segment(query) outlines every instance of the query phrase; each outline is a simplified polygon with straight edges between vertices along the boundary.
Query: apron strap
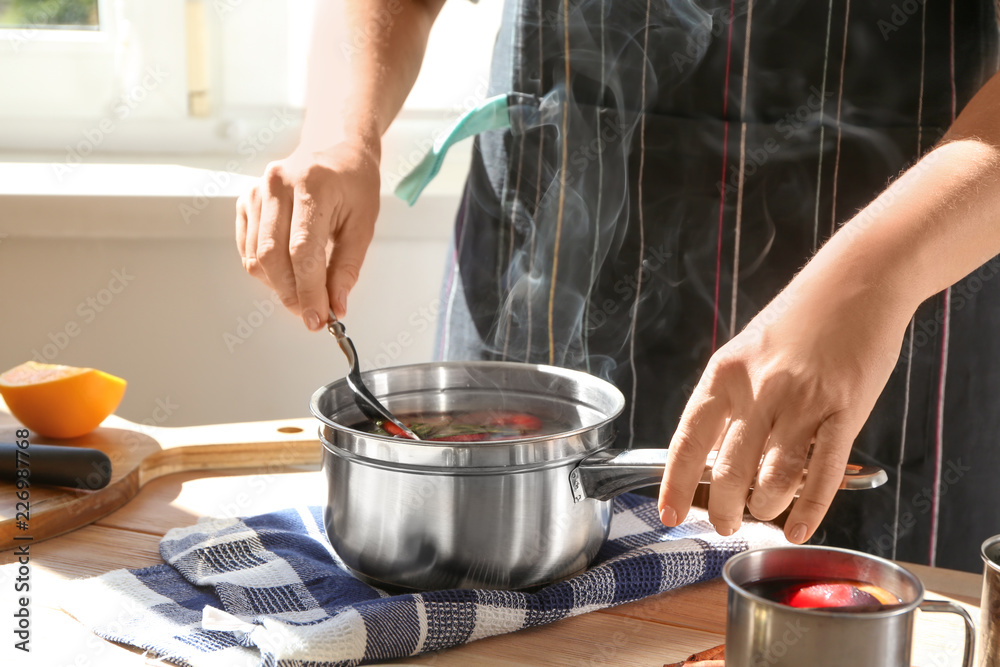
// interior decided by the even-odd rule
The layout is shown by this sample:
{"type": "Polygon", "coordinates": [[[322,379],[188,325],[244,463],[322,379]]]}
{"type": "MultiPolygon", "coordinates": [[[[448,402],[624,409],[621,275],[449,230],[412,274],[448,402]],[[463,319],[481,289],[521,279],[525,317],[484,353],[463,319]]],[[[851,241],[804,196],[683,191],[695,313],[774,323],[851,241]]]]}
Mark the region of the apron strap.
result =
{"type": "MultiPolygon", "coordinates": [[[[432,147],[417,166],[402,179],[395,189],[394,194],[412,206],[425,188],[438,173],[448,149],[454,144],[469,137],[490,130],[511,128],[511,120],[509,111],[512,106],[525,104],[527,95],[510,93],[488,98],[458,119],[451,127],[437,138],[432,147]]],[[[538,102],[534,101],[530,106],[537,108],[538,102]]]]}

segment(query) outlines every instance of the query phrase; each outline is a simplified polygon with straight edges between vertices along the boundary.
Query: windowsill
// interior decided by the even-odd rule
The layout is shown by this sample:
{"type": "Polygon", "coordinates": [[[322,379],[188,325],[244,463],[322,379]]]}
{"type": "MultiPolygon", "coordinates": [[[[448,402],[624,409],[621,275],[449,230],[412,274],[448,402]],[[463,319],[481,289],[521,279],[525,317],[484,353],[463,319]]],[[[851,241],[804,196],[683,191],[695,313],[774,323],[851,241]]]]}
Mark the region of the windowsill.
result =
{"type": "MultiPolygon", "coordinates": [[[[66,165],[57,154],[0,154],[0,208],[3,212],[2,233],[10,237],[33,238],[231,238],[236,197],[251,185],[267,163],[265,156],[240,166],[243,173],[232,173],[211,167],[226,164],[226,155],[201,155],[183,159],[186,164],[171,164],[179,161],[178,156],[136,155],[105,155],[77,165],[66,165]]],[[[424,145],[411,139],[402,140],[396,135],[396,154],[384,157],[382,202],[376,237],[400,240],[440,239],[449,237],[467,172],[472,144],[470,140],[450,149],[439,174],[412,208],[394,196],[389,188],[398,178],[400,166],[413,162],[398,147],[424,145]]]]}

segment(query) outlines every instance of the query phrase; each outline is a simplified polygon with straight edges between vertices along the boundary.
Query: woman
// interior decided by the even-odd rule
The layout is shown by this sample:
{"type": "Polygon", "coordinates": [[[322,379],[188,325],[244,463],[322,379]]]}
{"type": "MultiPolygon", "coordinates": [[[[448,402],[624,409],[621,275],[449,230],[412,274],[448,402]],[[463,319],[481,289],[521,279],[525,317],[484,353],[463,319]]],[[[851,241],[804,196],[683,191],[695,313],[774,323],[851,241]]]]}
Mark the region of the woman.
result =
{"type": "MultiPolygon", "coordinates": [[[[684,519],[708,451],[720,449],[708,507],[719,533],[737,530],[745,507],[762,520],[774,518],[790,504],[812,442],[811,474],[784,524],[787,538],[848,546],[904,560],[976,569],[978,545],[1000,522],[987,490],[999,456],[992,405],[1000,377],[983,362],[992,357],[1000,301],[990,258],[1000,250],[1000,228],[991,215],[1000,203],[1000,134],[996,20],[991,3],[883,2],[780,3],[525,0],[508,4],[497,44],[493,92],[512,92],[511,128],[479,136],[455,237],[455,265],[447,284],[441,355],[447,358],[504,358],[579,367],[614,380],[629,400],[618,429],[634,446],[671,444],[670,460],[660,493],[661,519],[670,526],[684,519]],[[887,468],[891,482],[875,492],[833,495],[853,445],[854,458],[887,468]],[[947,289],[979,266],[980,277],[947,289]],[[887,182],[911,164],[911,168],[880,195],[887,182]]],[[[343,316],[377,211],[378,139],[406,96],[438,3],[399,3],[399,14],[354,62],[344,140],[336,141],[318,122],[334,96],[313,85],[301,150],[271,167],[259,187],[238,205],[237,238],[248,271],[266,280],[312,330],[321,327],[327,301],[343,316]]],[[[349,15],[355,26],[388,7],[356,2],[349,15]]]]}

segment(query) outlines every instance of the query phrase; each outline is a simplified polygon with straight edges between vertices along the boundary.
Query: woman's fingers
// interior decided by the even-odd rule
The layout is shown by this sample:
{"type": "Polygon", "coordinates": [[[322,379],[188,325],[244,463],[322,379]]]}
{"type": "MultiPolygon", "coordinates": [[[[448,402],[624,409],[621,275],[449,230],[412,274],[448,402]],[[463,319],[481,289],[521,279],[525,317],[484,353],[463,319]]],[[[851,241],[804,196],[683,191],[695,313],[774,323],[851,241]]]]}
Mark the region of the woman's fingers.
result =
{"type": "Polygon", "coordinates": [[[256,249],[257,260],[267,278],[268,282],[286,308],[297,315],[300,311],[293,272],[288,250],[290,221],[293,213],[293,204],[290,185],[286,182],[282,167],[277,163],[273,163],[267,167],[263,181],[264,193],[261,208],[256,249]]]}
{"type": "Polygon", "coordinates": [[[854,438],[860,429],[860,424],[854,429],[838,412],[820,423],[804,487],[785,524],[785,535],[789,541],[800,544],[809,538],[819,526],[842,482],[854,438]]]}
{"type": "Polygon", "coordinates": [[[741,525],[750,487],[757,472],[762,451],[767,440],[771,425],[770,415],[750,404],[751,411],[749,415],[734,418],[714,464],[709,499],[709,519],[719,534],[726,536],[735,532],[741,525]]]}
{"type": "Polygon", "coordinates": [[[245,258],[245,251],[247,220],[247,216],[248,194],[238,196],[236,207],[235,236],[237,248],[241,258],[245,258]]]}
{"type": "Polygon", "coordinates": [[[714,354],[682,420],[674,442],[680,449],[669,453],[660,496],[660,506],[687,510],[691,491],[700,474],[697,464],[722,428],[720,414],[700,425],[690,415],[711,397],[728,396],[726,408],[733,417],[716,461],[709,498],[709,516],[721,533],[736,527],[745,505],[760,519],[771,520],[788,505],[800,484],[810,441],[816,437],[804,485],[784,525],[787,538],[799,544],[808,539],[820,524],[842,482],[853,441],[894,369],[912,306],[857,276],[857,263],[842,264],[829,243],[743,330],[714,354]],[[754,493],[747,499],[748,475],[757,474],[754,493]]]}
{"type": "Polygon", "coordinates": [[[242,234],[238,236],[238,241],[242,240],[241,255],[245,270],[251,275],[261,280],[267,284],[267,279],[257,260],[256,251],[260,216],[261,212],[261,193],[256,185],[248,194],[244,203],[245,224],[242,225],[242,234]]]}
{"type": "Polygon", "coordinates": [[[374,229],[373,225],[354,225],[342,229],[335,239],[327,273],[327,287],[331,305],[338,318],[344,317],[346,313],[348,294],[357,282],[366,253],[374,234],[374,229]]]}
{"type": "Polygon", "coordinates": [[[802,482],[802,475],[815,430],[815,422],[805,417],[810,411],[803,409],[787,410],[778,416],[772,429],[754,488],[747,505],[752,515],[760,520],[772,520],[788,507],[802,482]]]}
{"type": "Polygon", "coordinates": [[[327,264],[326,247],[331,234],[332,212],[329,208],[322,187],[308,183],[296,189],[294,211],[292,217],[288,253],[291,271],[294,275],[296,299],[300,305],[302,318],[308,329],[315,331],[321,328],[327,322],[330,302],[326,286],[327,264]]]}
{"type": "Polygon", "coordinates": [[[706,375],[696,388],[686,407],[669,447],[668,458],[660,488],[658,505],[661,521],[664,525],[672,527],[680,524],[687,515],[696,489],[703,473],[708,455],[725,432],[730,411],[728,399],[706,375]]]}
{"type": "Polygon", "coordinates": [[[259,228],[263,202],[267,197],[267,192],[261,192],[256,204],[251,201],[251,206],[247,211],[247,221],[245,241],[244,264],[245,270],[255,277],[267,283],[266,277],[257,257],[257,247],[259,228]]]}

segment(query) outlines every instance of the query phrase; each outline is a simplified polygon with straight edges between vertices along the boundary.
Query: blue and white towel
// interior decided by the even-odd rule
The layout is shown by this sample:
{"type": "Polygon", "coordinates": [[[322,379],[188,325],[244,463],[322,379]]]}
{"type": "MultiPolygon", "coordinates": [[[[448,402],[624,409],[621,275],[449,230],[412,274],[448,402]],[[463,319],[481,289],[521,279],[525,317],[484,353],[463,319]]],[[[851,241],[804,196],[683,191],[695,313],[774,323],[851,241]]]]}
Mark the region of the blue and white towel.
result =
{"type": "Polygon", "coordinates": [[[318,667],[363,664],[445,648],[644,598],[667,590],[719,576],[725,560],[743,550],[785,543],[779,531],[771,526],[750,522],[730,538],[717,535],[703,513],[695,510],[681,526],[668,530],[659,523],[654,500],[626,493],[616,498],[610,536],[588,571],[531,593],[487,590],[453,590],[393,595],[360,582],[345,569],[324,535],[321,507],[293,509],[242,519],[201,519],[196,525],[169,531],[160,544],[164,564],[138,570],[119,570],[71,584],[63,608],[101,637],[142,648],[179,665],[250,665],[318,667]]]}

